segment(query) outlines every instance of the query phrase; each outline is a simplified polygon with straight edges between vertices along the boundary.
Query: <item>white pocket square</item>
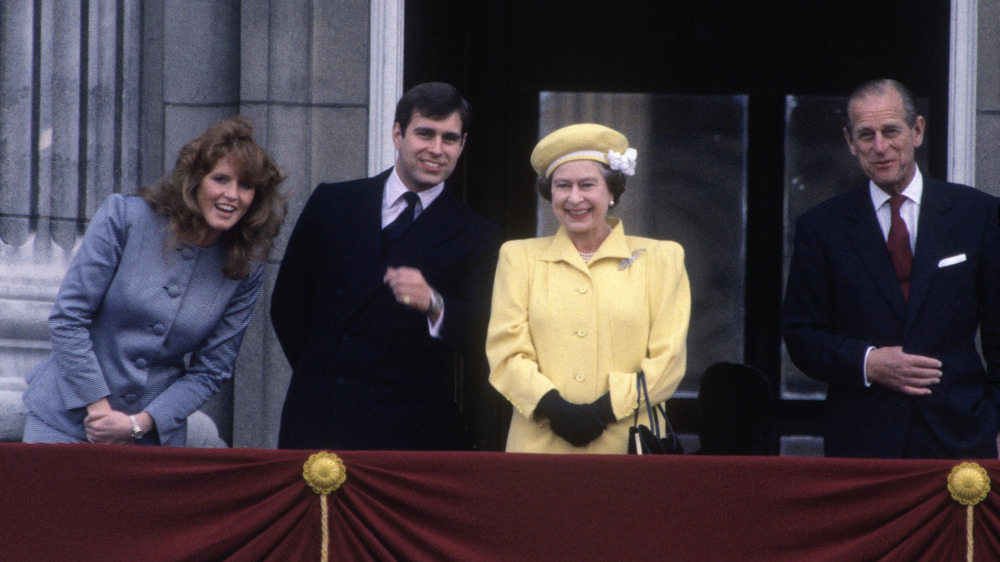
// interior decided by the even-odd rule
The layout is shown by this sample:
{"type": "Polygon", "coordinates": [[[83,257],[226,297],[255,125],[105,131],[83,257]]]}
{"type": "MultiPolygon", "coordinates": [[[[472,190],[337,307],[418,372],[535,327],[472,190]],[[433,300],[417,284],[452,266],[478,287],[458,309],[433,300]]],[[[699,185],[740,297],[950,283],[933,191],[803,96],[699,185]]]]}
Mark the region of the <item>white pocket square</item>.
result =
{"type": "Polygon", "coordinates": [[[967,259],[965,253],[941,259],[939,262],[938,267],[941,268],[946,267],[966,261],[967,259]]]}

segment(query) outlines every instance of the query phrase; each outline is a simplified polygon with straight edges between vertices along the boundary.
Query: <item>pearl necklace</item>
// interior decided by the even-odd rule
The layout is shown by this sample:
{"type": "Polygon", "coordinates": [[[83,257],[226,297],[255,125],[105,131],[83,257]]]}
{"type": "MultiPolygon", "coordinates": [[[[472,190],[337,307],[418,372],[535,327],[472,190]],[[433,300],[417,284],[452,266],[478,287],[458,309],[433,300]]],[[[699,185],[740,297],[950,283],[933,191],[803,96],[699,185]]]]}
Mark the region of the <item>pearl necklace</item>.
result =
{"type": "MultiPolygon", "coordinates": [[[[589,263],[590,259],[592,259],[596,252],[597,251],[588,253],[578,252],[580,256],[585,263],[589,263]]],[[[606,225],[608,229],[609,234],[613,231],[611,225],[606,225]]]]}

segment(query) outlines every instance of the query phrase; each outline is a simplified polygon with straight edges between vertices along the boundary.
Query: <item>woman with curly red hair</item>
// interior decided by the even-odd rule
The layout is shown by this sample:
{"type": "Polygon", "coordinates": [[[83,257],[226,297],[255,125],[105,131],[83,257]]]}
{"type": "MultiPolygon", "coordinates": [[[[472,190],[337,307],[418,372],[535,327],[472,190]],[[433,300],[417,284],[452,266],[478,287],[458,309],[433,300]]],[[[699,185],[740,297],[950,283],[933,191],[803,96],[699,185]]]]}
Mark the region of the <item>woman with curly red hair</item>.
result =
{"type": "Polygon", "coordinates": [[[29,411],[23,438],[25,442],[80,442],[185,446],[188,416],[206,403],[232,374],[239,348],[261,287],[266,258],[285,215],[285,197],[277,190],[285,175],[254,140],[252,123],[238,116],[217,123],[183,147],[172,172],[153,185],[140,189],[137,196],[111,195],[97,211],[67,271],[49,319],[53,353],[26,377],[28,385],[23,398],[29,411]]]}

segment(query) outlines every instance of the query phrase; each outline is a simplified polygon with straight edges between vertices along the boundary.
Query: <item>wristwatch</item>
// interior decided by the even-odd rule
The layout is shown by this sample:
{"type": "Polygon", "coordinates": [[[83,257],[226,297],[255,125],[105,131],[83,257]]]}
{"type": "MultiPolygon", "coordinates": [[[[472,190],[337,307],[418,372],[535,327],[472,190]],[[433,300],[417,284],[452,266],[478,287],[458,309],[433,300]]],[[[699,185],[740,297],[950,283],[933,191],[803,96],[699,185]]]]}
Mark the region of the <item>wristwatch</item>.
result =
{"type": "Polygon", "coordinates": [[[442,296],[436,290],[432,290],[430,301],[430,306],[428,310],[427,314],[431,316],[437,316],[443,309],[444,304],[442,296]]]}
{"type": "Polygon", "coordinates": [[[142,438],[144,434],[137,420],[135,415],[130,415],[129,418],[132,428],[132,435],[133,439],[138,440],[142,438]]]}

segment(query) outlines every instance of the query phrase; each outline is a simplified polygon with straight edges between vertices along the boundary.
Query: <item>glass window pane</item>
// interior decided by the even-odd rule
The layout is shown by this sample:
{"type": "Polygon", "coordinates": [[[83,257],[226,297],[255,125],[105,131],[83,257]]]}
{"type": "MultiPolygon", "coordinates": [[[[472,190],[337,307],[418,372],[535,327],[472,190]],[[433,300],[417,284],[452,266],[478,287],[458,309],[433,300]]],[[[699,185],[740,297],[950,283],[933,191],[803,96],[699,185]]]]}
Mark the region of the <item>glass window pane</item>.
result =
{"type": "MultiPolygon", "coordinates": [[[[692,314],[688,340],[688,369],[678,395],[696,395],[700,376],[707,366],[718,361],[743,362],[744,296],[746,208],[746,96],[688,96],[636,94],[543,92],[540,96],[539,138],[570,123],[592,122],[603,124],[623,132],[638,152],[636,176],[630,178],[620,204],[610,212],[623,220],[627,234],[678,241],[685,249],[685,262],[692,290],[692,314]]],[[[552,235],[559,226],[549,203],[538,197],[538,235],[552,235]]]]}

